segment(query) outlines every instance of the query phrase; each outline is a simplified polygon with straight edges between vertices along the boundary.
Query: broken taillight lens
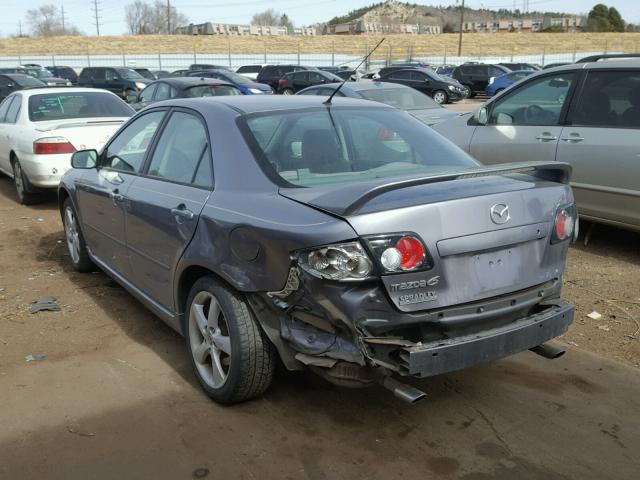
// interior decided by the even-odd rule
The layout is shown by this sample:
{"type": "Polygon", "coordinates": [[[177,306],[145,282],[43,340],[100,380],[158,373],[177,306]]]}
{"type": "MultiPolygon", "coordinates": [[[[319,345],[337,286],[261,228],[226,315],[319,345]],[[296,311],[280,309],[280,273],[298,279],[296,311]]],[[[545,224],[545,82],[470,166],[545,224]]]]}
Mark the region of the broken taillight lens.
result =
{"type": "Polygon", "coordinates": [[[345,243],[334,244],[301,251],[297,253],[298,262],[301,268],[314,276],[333,280],[350,281],[364,280],[372,277],[374,267],[366,252],[358,241],[345,243]]]}

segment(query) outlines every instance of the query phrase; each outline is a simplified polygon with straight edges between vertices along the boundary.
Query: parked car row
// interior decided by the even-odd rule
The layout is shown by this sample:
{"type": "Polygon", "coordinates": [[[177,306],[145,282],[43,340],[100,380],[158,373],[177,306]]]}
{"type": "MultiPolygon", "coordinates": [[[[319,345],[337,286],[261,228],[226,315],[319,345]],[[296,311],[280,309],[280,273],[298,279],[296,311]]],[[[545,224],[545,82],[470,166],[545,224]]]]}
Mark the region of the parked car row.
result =
{"type": "MultiPolygon", "coordinates": [[[[468,116],[448,112],[435,100],[401,82],[341,82],[329,76],[330,83],[311,85],[288,98],[271,95],[244,95],[234,82],[200,76],[202,72],[226,71],[209,65],[192,76],[154,80],[138,93],[138,114],[112,91],[80,88],[39,88],[14,91],[0,104],[0,171],[13,177],[21,202],[30,203],[38,187],[56,186],[70,262],[81,273],[101,268],[183,336],[195,376],[212,400],[233,404],[262,394],[272,382],[277,356],[290,371],[308,367],[338,385],[383,385],[405,400],[415,402],[425,395],[397,378],[426,377],[480,364],[530,349],[550,359],[560,353],[544,343],[565,332],[573,319],[574,307],[560,298],[567,249],[578,233],[578,211],[586,217],[640,230],[638,135],[640,125],[640,62],[588,62],[530,74],[468,116]]],[[[403,66],[383,74],[428,71],[422,66],[403,66]]],[[[290,76],[314,71],[303,68],[290,76]]]]}

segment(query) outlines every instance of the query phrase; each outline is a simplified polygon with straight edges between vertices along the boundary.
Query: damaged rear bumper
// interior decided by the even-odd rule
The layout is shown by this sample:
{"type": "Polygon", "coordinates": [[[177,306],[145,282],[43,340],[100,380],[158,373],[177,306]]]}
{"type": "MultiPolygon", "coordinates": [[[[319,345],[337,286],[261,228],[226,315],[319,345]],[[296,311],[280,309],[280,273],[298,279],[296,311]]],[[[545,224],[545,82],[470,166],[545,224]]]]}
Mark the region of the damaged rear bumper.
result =
{"type": "Polygon", "coordinates": [[[401,357],[403,361],[403,368],[409,375],[427,377],[462,369],[497,360],[529,349],[546,342],[566,332],[573,320],[574,306],[564,301],[558,301],[557,304],[537,314],[516,321],[503,327],[481,332],[471,335],[405,348],[401,357]]]}

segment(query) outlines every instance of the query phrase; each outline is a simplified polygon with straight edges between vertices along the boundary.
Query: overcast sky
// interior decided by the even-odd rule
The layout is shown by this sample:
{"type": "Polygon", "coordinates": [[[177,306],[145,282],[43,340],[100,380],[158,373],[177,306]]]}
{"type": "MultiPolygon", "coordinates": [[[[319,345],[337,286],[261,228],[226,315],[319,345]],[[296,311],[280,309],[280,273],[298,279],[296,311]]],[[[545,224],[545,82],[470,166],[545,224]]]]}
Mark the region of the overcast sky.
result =
{"type": "MultiPolygon", "coordinates": [[[[305,25],[327,20],[335,16],[345,14],[350,10],[366,6],[380,0],[206,0],[171,0],[171,4],[187,15],[192,23],[201,23],[207,21],[225,23],[248,23],[254,13],[270,8],[287,13],[296,25],[305,25]]],[[[25,13],[29,9],[50,3],[64,5],[67,21],[88,34],[95,34],[92,5],[94,0],[0,0],[0,5],[3,13],[0,17],[0,34],[4,36],[17,33],[20,20],[24,32],[29,28],[25,23],[25,13]]],[[[117,35],[125,32],[124,6],[134,0],[98,0],[101,19],[101,34],[117,35]]],[[[587,13],[598,0],[529,0],[530,10],[561,10],[571,13],[587,13]]],[[[640,23],[639,0],[615,0],[604,3],[619,9],[625,21],[640,23]]],[[[470,7],[501,8],[522,8],[523,0],[467,0],[466,4],[470,7]]],[[[455,5],[457,0],[437,0],[432,2],[415,0],[410,2],[428,5],[455,5]]]]}

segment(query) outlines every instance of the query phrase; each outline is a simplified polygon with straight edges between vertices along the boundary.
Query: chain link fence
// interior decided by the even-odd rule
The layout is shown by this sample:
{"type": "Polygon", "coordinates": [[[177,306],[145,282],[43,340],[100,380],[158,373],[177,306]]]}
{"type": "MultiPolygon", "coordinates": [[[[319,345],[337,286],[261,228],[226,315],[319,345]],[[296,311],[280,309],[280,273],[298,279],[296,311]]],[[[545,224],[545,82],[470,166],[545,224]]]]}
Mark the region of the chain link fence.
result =
{"type": "MultiPolygon", "coordinates": [[[[313,66],[346,66],[355,67],[377,43],[363,38],[359,44],[342,45],[333,43],[326,45],[290,44],[283,47],[264,44],[263,50],[253,53],[241,53],[235,50],[229,41],[227,52],[207,53],[194,45],[192,52],[178,53],[132,54],[125,52],[119,55],[96,55],[89,52],[85,55],[30,55],[0,56],[0,67],[12,67],[31,63],[46,66],[69,66],[77,70],[90,66],[127,66],[170,71],[187,68],[193,63],[221,65],[235,69],[243,65],[256,64],[299,64],[313,66]],[[282,53],[286,48],[290,53],[282,53]]],[[[602,48],[581,49],[578,41],[569,49],[566,44],[555,46],[542,46],[519,44],[504,45],[495,43],[477,42],[463,45],[463,56],[457,56],[457,45],[431,45],[427,42],[415,43],[408,37],[407,42],[402,44],[386,42],[377,49],[363,68],[368,69],[380,68],[395,62],[417,60],[434,65],[457,65],[467,62],[497,63],[502,62],[522,62],[543,65],[564,62],[574,62],[588,55],[611,53],[639,53],[640,40],[624,42],[602,42],[602,48]]]]}

